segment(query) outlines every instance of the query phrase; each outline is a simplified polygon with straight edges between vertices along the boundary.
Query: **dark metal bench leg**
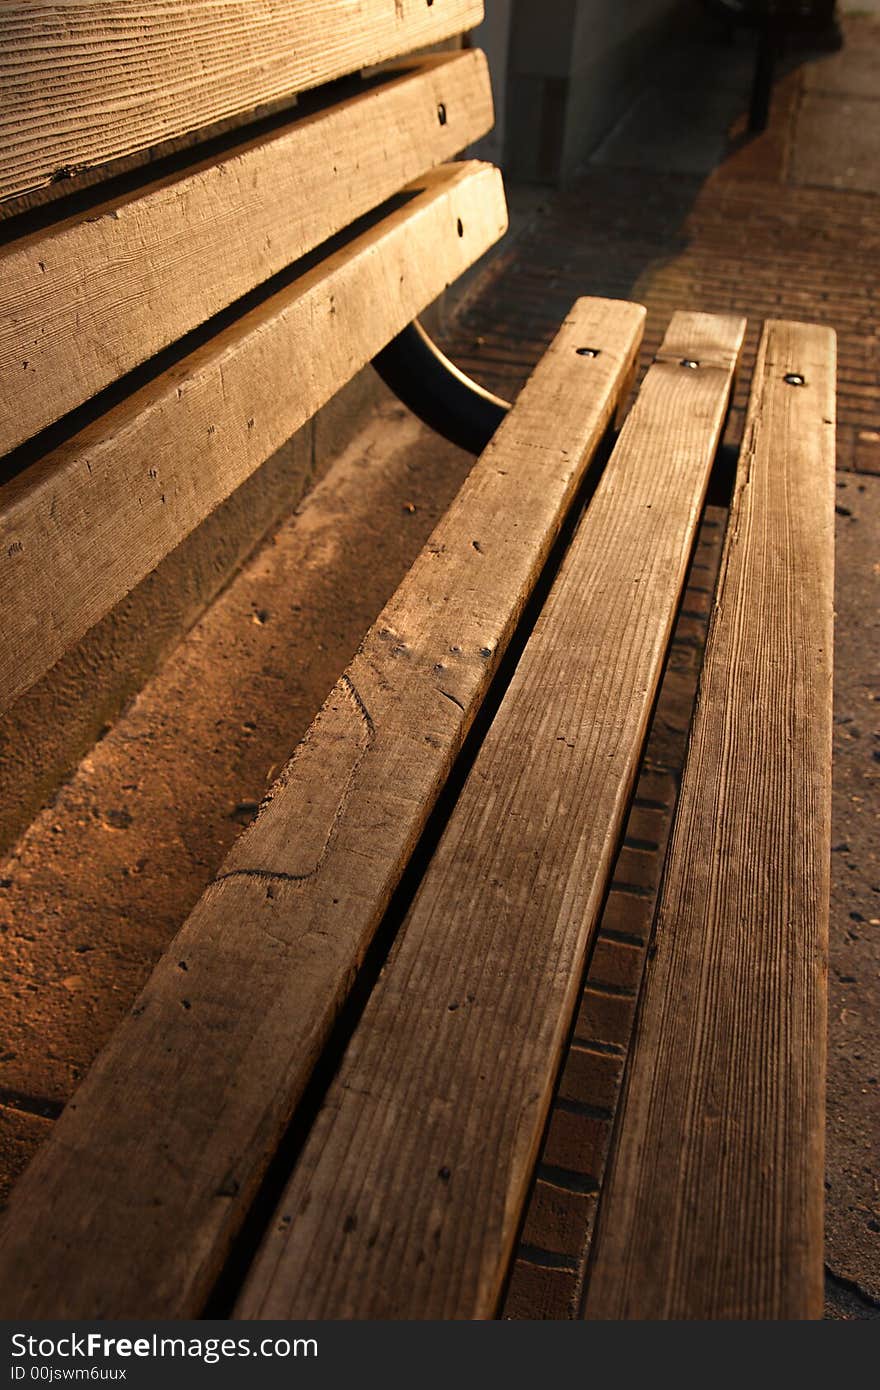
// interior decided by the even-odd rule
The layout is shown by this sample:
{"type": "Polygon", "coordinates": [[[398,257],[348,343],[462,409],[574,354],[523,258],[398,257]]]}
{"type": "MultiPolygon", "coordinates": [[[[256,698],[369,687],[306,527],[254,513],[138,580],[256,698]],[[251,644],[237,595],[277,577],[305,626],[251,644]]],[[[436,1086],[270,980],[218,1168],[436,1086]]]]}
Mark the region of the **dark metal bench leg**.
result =
{"type": "Polygon", "coordinates": [[[414,414],[444,437],[474,454],[482,452],[510,408],[509,403],[486,390],[455,366],[438,348],[418,321],[414,320],[373,359],[373,365],[385,383],[414,414]]]}
{"type": "Polygon", "coordinates": [[[767,128],[775,65],[782,50],[782,35],[778,27],[771,21],[762,26],[759,35],[749,111],[749,131],[757,133],[767,128]]]}

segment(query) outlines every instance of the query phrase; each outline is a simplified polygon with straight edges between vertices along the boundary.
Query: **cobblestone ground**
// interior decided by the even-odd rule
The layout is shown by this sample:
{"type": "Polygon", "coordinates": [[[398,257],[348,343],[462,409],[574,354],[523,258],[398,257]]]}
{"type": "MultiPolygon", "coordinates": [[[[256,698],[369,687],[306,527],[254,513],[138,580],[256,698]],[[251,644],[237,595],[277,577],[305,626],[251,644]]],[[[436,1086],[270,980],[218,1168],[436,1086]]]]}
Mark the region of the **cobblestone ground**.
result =
{"type": "MultiPolygon", "coordinates": [[[[834,841],[828,1103],[827,1231],[827,1315],[840,1318],[880,1317],[880,1223],[876,1028],[880,947],[880,868],[877,855],[877,616],[880,479],[880,340],[878,334],[880,247],[880,20],[847,18],[842,53],[791,53],[776,85],[768,131],[748,139],[744,119],[752,60],[747,45],[724,46],[706,32],[674,44],[658,59],[657,75],[564,195],[513,190],[514,214],[525,228],[475,292],[453,331],[455,358],[498,392],[514,392],[575,296],[585,293],[636,298],[649,307],[642,365],[649,361],[675,308],[736,311],[750,319],[744,366],[726,442],[738,443],[760,322],[770,316],[829,323],[839,336],[838,527],[834,841]]],[[[685,739],[724,513],[708,508],[634,807],[589,971],[506,1302],[506,1317],[578,1316],[606,1158],[685,739]]]]}

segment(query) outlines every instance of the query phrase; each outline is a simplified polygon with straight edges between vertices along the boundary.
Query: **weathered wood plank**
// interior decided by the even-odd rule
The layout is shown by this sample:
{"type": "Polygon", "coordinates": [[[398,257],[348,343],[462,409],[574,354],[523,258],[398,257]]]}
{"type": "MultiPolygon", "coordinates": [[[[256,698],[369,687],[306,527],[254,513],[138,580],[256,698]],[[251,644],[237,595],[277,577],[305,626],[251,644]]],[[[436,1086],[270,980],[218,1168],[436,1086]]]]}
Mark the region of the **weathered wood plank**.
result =
{"type": "Polygon", "coordinates": [[[431,5],[422,0],[226,0],[221,5],[211,0],[59,0],[55,4],[5,3],[0,7],[0,87],[5,95],[0,114],[0,198],[5,198],[282,98],[465,31],[482,20],[483,0],[447,0],[431,5]]]}
{"type": "Polygon", "coordinates": [[[0,254],[0,453],[8,451],[384,201],[429,168],[452,157],[492,126],[492,100],[485,58],[479,51],[417,61],[413,70],[207,162],[15,242],[0,254]]]}
{"type": "Polygon", "coordinates": [[[834,334],[828,329],[774,321],[766,326],[757,362],[745,439],[658,919],[655,954],[648,971],[611,1179],[603,1200],[586,1312],[592,1318],[797,1318],[822,1316],[823,1101],[830,844],[831,692],[834,492],[834,334]],[[785,384],[786,373],[802,374],[805,386],[785,384]]]}
{"type": "MultiPolygon", "coordinates": [[[[129,1016],[62,1115],[52,1140],[17,1187],[0,1241],[0,1286],[5,1311],[63,1316],[196,1315],[301,1091],[531,591],[592,454],[607,427],[638,350],[645,313],[639,305],[581,300],[329,699],[252,826],[245,832],[162,961],[129,1016]],[[602,350],[596,359],[575,352],[584,344],[602,350]]],[[[416,262],[428,261],[416,237],[416,262]]]]}
{"type": "MultiPolygon", "coordinates": [[[[373,993],[268,1232],[236,1312],[241,1318],[486,1318],[494,1314],[519,1224],[588,948],[612,867],[720,433],[745,325],[741,319],[679,314],[673,321],[656,365],[650,370],[432,860],[393,953],[373,993]],[[697,371],[681,366],[681,358],[700,360],[697,371]]],[[[554,401],[546,400],[545,430],[553,431],[554,401]]]]}
{"type": "Polygon", "coordinates": [[[490,166],[473,163],[446,166],[425,176],[414,199],[282,290],[0,489],[0,602],[5,616],[0,633],[0,708],[6,707],[228,495],[398,332],[504,232],[507,217],[500,174],[490,166]]]}

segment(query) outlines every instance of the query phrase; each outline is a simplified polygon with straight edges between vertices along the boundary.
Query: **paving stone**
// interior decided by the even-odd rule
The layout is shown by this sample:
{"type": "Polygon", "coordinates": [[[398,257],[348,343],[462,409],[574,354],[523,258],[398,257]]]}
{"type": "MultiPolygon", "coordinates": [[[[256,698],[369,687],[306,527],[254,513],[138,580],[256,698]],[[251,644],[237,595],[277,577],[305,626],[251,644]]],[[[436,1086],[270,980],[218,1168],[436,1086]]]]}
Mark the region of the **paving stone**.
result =
{"type": "Polygon", "coordinates": [[[592,1114],[565,1109],[556,1103],[552,1111],[540,1161],[542,1165],[567,1171],[594,1180],[601,1177],[611,1132],[611,1115],[604,1112],[592,1114]]]}
{"type": "Polygon", "coordinates": [[[569,1049],[558,1087],[558,1095],[563,1098],[612,1112],[616,1103],[624,1066],[624,1057],[618,1054],[598,1051],[575,1044],[569,1049]]]}
{"type": "Polygon", "coordinates": [[[798,116],[793,173],[795,182],[880,193],[880,122],[877,118],[876,100],[850,98],[834,101],[824,92],[805,94],[798,116]]]}
{"type": "MultiPolygon", "coordinates": [[[[653,913],[653,905],[652,900],[613,890],[609,894],[603,914],[603,925],[606,930],[628,938],[646,943],[651,929],[653,913]]],[[[632,817],[627,828],[629,834],[633,824],[632,817]]],[[[660,836],[652,843],[660,844],[660,836]]]]}
{"type": "Polygon", "coordinates": [[[536,1264],[522,1257],[515,1262],[501,1316],[508,1319],[519,1318],[534,1320],[566,1320],[577,1316],[578,1299],[580,1280],[577,1272],[570,1269],[536,1264]]]}
{"type": "Polygon", "coordinates": [[[629,1041],[636,1000],[630,995],[610,994],[588,985],[584,990],[575,1023],[574,1038],[585,1045],[601,1043],[606,1046],[625,1049],[629,1041]]]}
{"type": "Polygon", "coordinates": [[[573,1190],[538,1178],[531,1194],[528,1216],[522,1234],[522,1245],[565,1257],[575,1265],[579,1262],[587,1245],[597,1206],[596,1194],[573,1190]]]}
{"type": "Polygon", "coordinates": [[[592,953],[588,975],[588,980],[598,988],[611,989],[636,993],[640,983],[644,958],[644,948],[604,937],[600,930],[592,953]]]}

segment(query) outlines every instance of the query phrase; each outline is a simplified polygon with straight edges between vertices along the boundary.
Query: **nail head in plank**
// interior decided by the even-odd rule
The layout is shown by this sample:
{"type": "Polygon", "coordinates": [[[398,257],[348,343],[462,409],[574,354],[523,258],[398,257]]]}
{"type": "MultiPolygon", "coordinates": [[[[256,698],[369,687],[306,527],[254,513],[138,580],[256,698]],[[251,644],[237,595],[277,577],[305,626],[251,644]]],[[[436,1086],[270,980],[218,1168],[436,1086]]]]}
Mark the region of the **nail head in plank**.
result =
{"type": "Polygon", "coordinates": [[[472,162],[442,167],[424,176],[415,198],[259,306],[0,489],[0,600],[5,614],[0,637],[0,708],[6,708],[125,594],[418,313],[505,232],[506,210],[500,174],[490,166],[472,162]]]}
{"type": "MultiPolygon", "coordinates": [[[[707,372],[651,367],[436,850],[395,947],[365,1010],[245,1286],[236,1314],[242,1318],[486,1318],[494,1315],[518,1230],[588,949],[610,876],[718,440],[723,427],[744,320],[676,314],[668,336],[672,344],[698,333],[728,366],[707,372]]],[[[553,435],[555,402],[546,400],[544,428],[553,435]]]]}
{"type": "Polygon", "coordinates": [[[761,339],[716,601],[659,910],[655,952],[648,969],[611,1176],[603,1198],[586,1306],[588,1318],[759,1319],[821,1317],[825,999],[829,888],[834,469],[834,334],[825,328],[770,321],[761,339]]]}
{"type": "Polygon", "coordinates": [[[393,195],[432,166],[448,160],[492,126],[492,98],[484,54],[476,50],[416,62],[413,70],[252,141],[226,155],[99,206],[53,228],[21,238],[0,254],[0,454],[12,449],[393,195]],[[441,127],[436,108],[442,100],[447,118],[441,127]]]}
{"type": "Polygon", "coordinates": [[[479,23],[483,16],[482,0],[444,0],[440,5],[419,0],[263,0],[144,0],[64,0],[58,4],[4,3],[0,8],[0,85],[5,97],[0,116],[0,198],[5,198],[158,143],[461,33],[479,23]]]}
{"type": "Polygon", "coordinates": [[[246,831],[154,973],[131,1013],[64,1112],[55,1137],[18,1184],[0,1241],[0,1283],[5,1309],[57,1316],[197,1316],[394,889],[613,412],[638,351],[645,317],[642,307],[613,301],[581,300],[318,717],[254,824],[246,831]],[[602,346],[601,357],[588,363],[573,351],[585,338],[602,346]]]}

